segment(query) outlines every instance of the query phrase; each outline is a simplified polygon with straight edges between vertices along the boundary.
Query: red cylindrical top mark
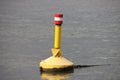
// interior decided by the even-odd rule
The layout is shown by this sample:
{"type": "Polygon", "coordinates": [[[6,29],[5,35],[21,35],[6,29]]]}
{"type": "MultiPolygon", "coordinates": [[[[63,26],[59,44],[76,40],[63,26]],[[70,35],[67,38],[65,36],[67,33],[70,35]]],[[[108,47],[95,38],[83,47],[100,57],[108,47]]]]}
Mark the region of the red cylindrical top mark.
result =
{"type": "Polygon", "coordinates": [[[63,14],[55,14],[54,17],[54,24],[59,25],[60,25],[64,22],[62,20],[63,18],[63,14]]]}

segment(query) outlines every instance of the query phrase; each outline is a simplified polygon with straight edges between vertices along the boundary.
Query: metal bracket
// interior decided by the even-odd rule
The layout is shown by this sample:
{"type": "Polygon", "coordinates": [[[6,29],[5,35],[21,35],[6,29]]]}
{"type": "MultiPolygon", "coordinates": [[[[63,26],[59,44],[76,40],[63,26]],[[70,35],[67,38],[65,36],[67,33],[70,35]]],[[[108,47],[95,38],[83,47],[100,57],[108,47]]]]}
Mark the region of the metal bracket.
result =
{"type": "Polygon", "coordinates": [[[52,48],[51,50],[54,57],[62,57],[62,51],[60,49],[52,48]]]}

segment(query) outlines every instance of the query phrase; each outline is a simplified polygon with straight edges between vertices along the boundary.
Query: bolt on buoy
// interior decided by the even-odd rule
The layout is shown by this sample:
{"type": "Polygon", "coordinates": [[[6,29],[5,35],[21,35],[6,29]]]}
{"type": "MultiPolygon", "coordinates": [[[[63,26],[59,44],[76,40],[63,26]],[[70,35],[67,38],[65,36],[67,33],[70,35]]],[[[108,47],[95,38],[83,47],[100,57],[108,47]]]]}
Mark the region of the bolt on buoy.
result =
{"type": "Polygon", "coordinates": [[[62,56],[62,51],[60,49],[61,35],[61,26],[63,22],[62,20],[63,18],[63,14],[55,14],[54,17],[55,30],[54,37],[54,48],[51,49],[53,56],[50,57],[40,62],[40,68],[41,72],[60,72],[69,71],[73,71],[73,63],[67,59],[62,56]]]}

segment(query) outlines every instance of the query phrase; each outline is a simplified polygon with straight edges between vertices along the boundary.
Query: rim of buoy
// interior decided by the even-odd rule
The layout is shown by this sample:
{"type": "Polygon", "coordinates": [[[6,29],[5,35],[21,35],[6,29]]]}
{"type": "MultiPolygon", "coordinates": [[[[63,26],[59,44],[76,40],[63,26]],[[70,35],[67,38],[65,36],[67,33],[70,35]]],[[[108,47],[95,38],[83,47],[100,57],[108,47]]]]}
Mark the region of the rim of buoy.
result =
{"type": "Polygon", "coordinates": [[[72,73],[74,70],[73,71],[74,67],[72,66],[67,66],[69,67],[59,68],[55,68],[49,69],[40,67],[40,71],[42,72],[51,73],[58,73],[59,72],[60,73],[67,72],[65,73],[70,72],[72,73]]]}

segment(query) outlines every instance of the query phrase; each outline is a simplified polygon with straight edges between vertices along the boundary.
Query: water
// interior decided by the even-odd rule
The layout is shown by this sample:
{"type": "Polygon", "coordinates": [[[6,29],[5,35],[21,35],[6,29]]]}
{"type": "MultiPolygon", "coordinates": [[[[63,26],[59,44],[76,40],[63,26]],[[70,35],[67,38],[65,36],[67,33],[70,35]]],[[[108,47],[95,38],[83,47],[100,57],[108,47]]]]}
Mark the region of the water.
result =
{"type": "Polygon", "coordinates": [[[45,78],[49,80],[86,80],[119,80],[120,78],[120,21],[120,0],[64,0],[0,0],[0,80],[44,80],[45,78]],[[110,64],[112,65],[98,66],[77,69],[74,70],[74,73],[64,74],[58,74],[54,75],[52,74],[48,74],[40,75],[39,68],[39,62],[43,59],[48,58],[51,54],[51,49],[53,46],[54,27],[53,20],[53,13],[64,13],[64,23],[62,29],[62,40],[61,47],[64,56],[73,62],[77,65],[95,65],[110,64]]]}

